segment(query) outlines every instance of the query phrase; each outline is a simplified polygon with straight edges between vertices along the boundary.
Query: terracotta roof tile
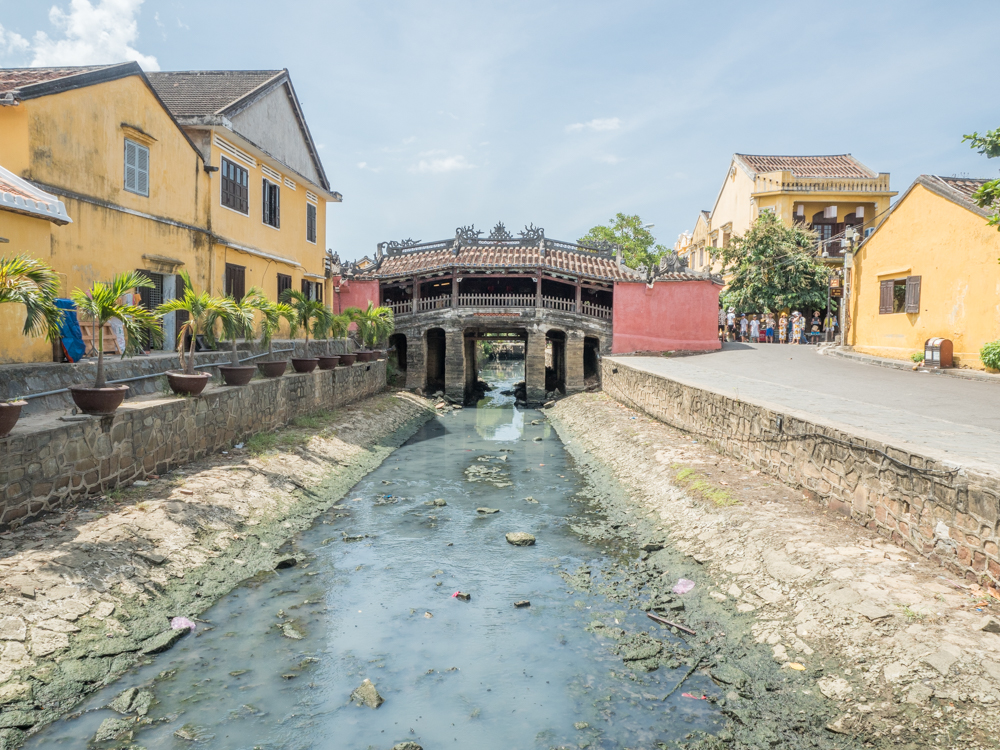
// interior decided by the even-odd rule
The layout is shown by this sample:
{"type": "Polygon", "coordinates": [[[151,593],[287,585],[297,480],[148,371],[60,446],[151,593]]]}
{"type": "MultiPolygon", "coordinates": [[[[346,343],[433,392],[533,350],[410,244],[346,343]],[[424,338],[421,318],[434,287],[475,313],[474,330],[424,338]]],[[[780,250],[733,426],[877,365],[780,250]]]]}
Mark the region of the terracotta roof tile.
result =
{"type": "Polygon", "coordinates": [[[250,93],[285,72],[284,70],[265,70],[261,71],[199,71],[155,72],[147,73],[147,78],[174,117],[195,117],[219,114],[250,93]]]}
{"type": "MultiPolygon", "coordinates": [[[[579,252],[548,248],[544,257],[537,246],[484,245],[462,246],[456,256],[448,247],[386,256],[378,267],[361,273],[361,278],[392,278],[409,276],[415,273],[424,273],[451,269],[455,267],[461,270],[496,270],[513,271],[519,269],[530,270],[540,268],[544,271],[606,281],[641,281],[645,278],[633,269],[619,267],[615,259],[593,253],[579,252]]],[[[656,278],[664,280],[704,280],[702,276],[688,273],[665,273],[656,278]]]]}
{"type": "Polygon", "coordinates": [[[481,245],[461,247],[456,256],[451,249],[445,248],[386,256],[377,270],[369,271],[366,275],[375,278],[383,278],[409,275],[413,273],[447,269],[454,267],[472,270],[539,268],[552,272],[583,276],[596,279],[609,280],[636,279],[635,272],[628,269],[620,269],[614,259],[594,254],[553,249],[548,249],[543,258],[537,246],[481,245]]]}
{"type": "Polygon", "coordinates": [[[966,207],[974,212],[985,216],[989,214],[987,210],[980,208],[971,195],[989,180],[984,178],[978,179],[947,177],[934,175],[920,175],[915,184],[919,183],[946,196],[950,199],[966,207]]]}
{"type": "Polygon", "coordinates": [[[104,65],[96,66],[37,68],[18,68],[0,69],[0,94],[16,91],[30,85],[100,70],[112,66],[104,65]]]}
{"type": "Polygon", "coordinates": [[[786,156],[735,154],[750,170],[758,174],[773,171],[788,171],[800,177],[809,178],[874,178],[879,175],[849,154],[814,156],[786,156]]]}

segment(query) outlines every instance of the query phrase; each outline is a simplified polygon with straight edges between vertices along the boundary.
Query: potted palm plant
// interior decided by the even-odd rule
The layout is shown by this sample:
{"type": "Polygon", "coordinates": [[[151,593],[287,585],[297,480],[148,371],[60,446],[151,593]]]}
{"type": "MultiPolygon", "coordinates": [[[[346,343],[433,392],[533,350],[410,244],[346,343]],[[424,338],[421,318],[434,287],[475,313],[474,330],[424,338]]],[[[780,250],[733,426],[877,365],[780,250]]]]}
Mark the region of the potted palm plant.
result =
{"type": "Polygon", "coordinates": [[[219,310],[210,312],[208,331],[214,337],[215,322],[221,322],[223,339],[231,343],[231,364],[227,366],[220,366],[220,372],[226,385],[235,386],[244,386],[250,382],[256,370],[255,365],[241,365],[237,348],[237,339],[250,337],[254,334],[255,320],[255,313],[269,303],[263,291],[257,287],[253,287],[238,301],[230,296],[223,298],[219,310]]]}
{"type": "Polygon", "coordinates": [[[153,281],[147,276],[134,270],[116,275],[110,282],[95,282],[89,290],[74,289],[71,297],[79,313],[92,320],[97,334],[97,368],[94,386],[73,386],[69,388],[72,397],[78,408],[86,414],[103,416],[113,414],[121,404],[128,390],[128,385],[107,385],[104,369],[104,326],[116,318],[122,325],[125,343],[122,358],[135,355],[142,351],[148,334],[150,342],[156,345],[162,340],[162,331],[159,325],[160,315],[137,305],[120,302],[121,298],[133,289],[154,287],[153,281]]]}
{"type": "Polygon", "coordinates": [[[295,312],[288,304],[267,300],[260,308],[262,315],[260,327],[261,337],[261,344],[268,348],[268,360],[258,361],[257,366],[263,376],[270,378],[279,377],[285,372],[288,361],[284,359],[278,360],[274,359],[273,342],[273,335],[279,330],[281,318],[292,324],[295,317],[295,312]]]}
{"type": "Polygon", "coordinates": [[[323,309],[317,316],[313,325],[313,332],[316,340],[325,339],[325,353],[318,355],[318,366],[320,370],[330,370],[335,368],[339,362],[339,355],[333,355],[330,343],[335,316],[329,308],[323,306],[323,309]]]}
{"type": "Polygon", "coordinates": [[[171,388],[175,393],[182,395],[198,395],[203,391],[211,377],[209,373],[196,372],[194,355],[198,336],[206,334],[209,330],[209,317],[221,310],[223,303],[219,298],[211,296],[206,292],[196,293],[187,270],[180,273],[184,286],[184,296],[167,301],[160,305],[156,312],[160,316],[176,312],[187,312],[187,320],[178,328],[177,349],[180,359],[181,370],[169,370],[165,373],[171,388]],[[184,345],[187,336],[190,340],[189,348],[184,345]]]}
{"type": "MultiPolygon", "coordinates": [[[[49,339],[58,338],[62,313],[53,300],[58,296],[59,282],[57,274],[43,262],[27,256],[16,256],[12,258],[0,258],[0,303],[18,303],[24,305],[26,311],[23,335],[43,335],[49,339]]],[[[16,398],[0,402],[0,439],[10,433],[18,419],[26,401],[16,398]]]]}
{"type": "MultiPolygon", "coordinates": [[[[330,326],[330,336],[342,342],[346,341],[351,323],[350,317],[347,314],[331,315],[330,326]]],[[[355,360],[355,355],[351,354],[341,353],[341,354],[331,356],[336,359],[335,365],[338,366],[353,364],[355,360]]]]}
{"type": "Polygon", "coordinates": [[[387,339],[394,329],[394,320],[392,310],[387,307],[377,307],[370,301],[366,310],[360,310],[356,308],[352,308],[352,316],[357,324],[359,337],[364,348],[358,353],[359,361],[371,361],[385,354],[376,349],[380,341],[387,339]]]}
{"type": "Polygon", "coordinates": [[[283,293],[283,301],[290,305],[294,312],[294,318],[291,324],[291,335],[294,339],[299,327],[303,328],[305,333],[305,340],[304,357],[300,358],[292,357],[292,364],[296,372],[303,373],[311,372],[317,367],[319,360],[314,357],[309,357],[309,339],[310,331],[317,317],[324,314],[325,307],[320,301],[311,299],[301,292],[287,288],[283,293]]]}

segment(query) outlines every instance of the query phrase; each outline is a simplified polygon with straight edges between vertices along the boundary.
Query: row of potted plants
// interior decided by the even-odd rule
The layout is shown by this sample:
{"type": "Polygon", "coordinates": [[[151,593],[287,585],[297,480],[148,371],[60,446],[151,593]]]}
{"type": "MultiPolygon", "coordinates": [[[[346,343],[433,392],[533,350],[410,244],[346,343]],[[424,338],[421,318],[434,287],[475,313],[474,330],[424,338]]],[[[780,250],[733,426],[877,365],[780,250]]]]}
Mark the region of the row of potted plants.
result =
{"type": "MultiPolygon", "coordinates": [[[[71,296],[79,314],[93,321],[97,337],[96,377],[93,386],[70,386],[69,391],[78,408],[87,414],[102,415],[114,414],[128,392],[128,385],[107,383],[104,370],[104,326],[113,320],[121,321],[124,337],[123,358],[141,353],[147,341],[158,347],[162,342],[161,317],[183,311],[187,319],[179,326],[177,344],[181,369],[165,372],[171,389],[177,394],[196,395],[203,391],[212,375],[196,371],[194,354],[199,336],[214,346],[219,339],[230,344],[230,364],[219,367],[224,383],[233,386],[247,385],[258,370],[264,377],[282,377],[288,361],[274,357],[273,338],[283,320],[288,322],[293,339],[301,328],[305,334],[305,357],[291,357],[295,372],[309,372],[384,357],[386,351],[375,348],[395,330],[392,310],[369,303],[367,309],[349,308],[339,315],[300,292],[286,289],[280,302],[269,300],[261,289],[254,287],[240,300],[196,291],[187,272],[181,272],[185,291],[182,297],[168,301],[153,310],[121,301],[133,289],[153,287],[153,282],[141,272],[120,273],[111,282],[97,282],[88,290],[75,290],[71,296]],[[267,358],[254,365],[241,364],[236,342],[258,337],[268,351],[267,358]],[[332,354],[331,339],[346,340],[353,324],[363,348],[353,354],[332,354]],[[326,353],[316,357],[309,357],[309,337],[326,340],[326,353]]],[[[22,255],[12,259],[0,258],[0,303],[15,302],[26,306],[24,334],[57,338],[63,312],[54,304],[59,284],[57,275],[44,263],[22,255]]],[[[11,431],[25,402],[16,400],[0,402],[0,438],[11,431]]]]}

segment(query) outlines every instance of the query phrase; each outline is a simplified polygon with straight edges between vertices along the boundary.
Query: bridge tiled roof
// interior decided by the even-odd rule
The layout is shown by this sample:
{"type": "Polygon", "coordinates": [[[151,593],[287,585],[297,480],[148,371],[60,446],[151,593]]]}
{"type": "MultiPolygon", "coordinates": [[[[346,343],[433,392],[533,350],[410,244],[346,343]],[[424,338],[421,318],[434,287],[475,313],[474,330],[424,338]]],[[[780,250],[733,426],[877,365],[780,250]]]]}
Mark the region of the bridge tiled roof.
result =
{"type": "Polygon", "coordinates": [[[523,246],[479,244],[474,246],[461,246],[456,254],[451,248],[441,248],[385,256],[377,267],[361,274],[362,278],[392,278],[409,276],[414,274],[454,268],[472,270],[503,270],[534,269],[609,281],[640,281],[645,277],[633,269],[619,266],[614,258],[594,253],[547,248],[543,256],[537,245],[523,246]]]}

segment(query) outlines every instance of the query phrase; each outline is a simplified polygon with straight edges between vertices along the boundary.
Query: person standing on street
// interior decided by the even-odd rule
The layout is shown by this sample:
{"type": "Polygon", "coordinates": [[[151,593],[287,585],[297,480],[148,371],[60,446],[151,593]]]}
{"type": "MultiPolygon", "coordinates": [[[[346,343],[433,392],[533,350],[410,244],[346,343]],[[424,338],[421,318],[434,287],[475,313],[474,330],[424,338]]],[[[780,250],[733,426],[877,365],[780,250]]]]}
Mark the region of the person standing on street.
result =
{"type": "Polygon", "coordinates": [[[739,340],[742,342],[746,341],[748,333],[748,322],[745,312],[740,317],[740,336],[739,340]]]}
{"type": "Polygon", "coordinates": [[[774,343],[774,327],[775,323],[773,314],[770,312],[766,312],[765,337],[766,343],[774,343]]]}
{"type": "Polygon", "coordinates": [[[735,308],[729,307],[727,315],[727,332],[729,341],[735,341],[736,337],[736,323],[735,308]]]}
{"type": "Polygon", "coordinates": [[[749,322],[750,340],[753,343],[758,343],[760,334],[760,323],[756,315],[752,315],[749,322]]]}
{"type": "Polygon", "coordinates": [[[782,313],[779,319],[778,325],[779,343],[782,344],[786,344],[788,336],[788,318],[786,314],[782,313]]]}

